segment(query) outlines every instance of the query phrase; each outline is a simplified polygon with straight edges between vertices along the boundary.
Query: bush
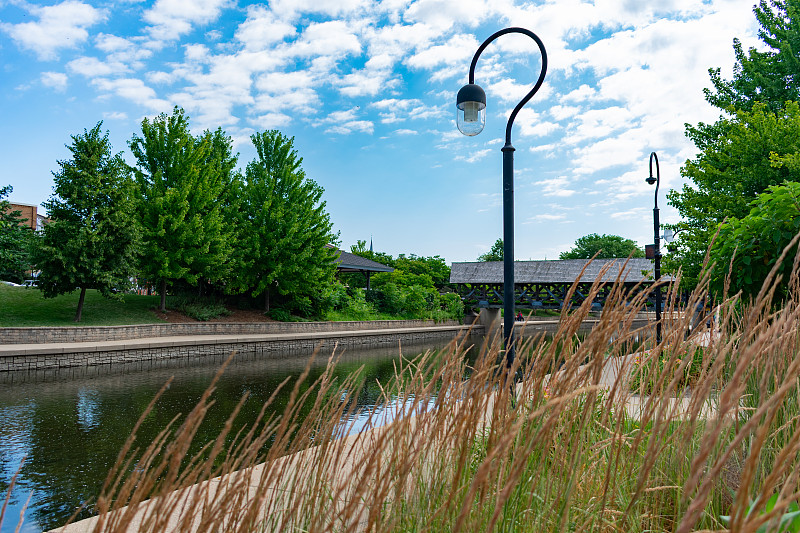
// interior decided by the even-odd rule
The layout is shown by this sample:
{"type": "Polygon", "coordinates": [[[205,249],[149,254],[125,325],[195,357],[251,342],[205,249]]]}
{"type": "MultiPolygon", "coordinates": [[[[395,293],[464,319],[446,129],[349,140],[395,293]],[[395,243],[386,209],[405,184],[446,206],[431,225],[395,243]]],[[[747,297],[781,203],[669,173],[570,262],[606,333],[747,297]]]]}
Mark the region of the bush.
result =
{"type": "Polygon", "coordinates": [[[229,316],[231,313],[222,303],[211,297],[200,297],[188,294],[180,294],[168,295],[166,301],[166,308],[179,311],[194,319],[201,321],[206,321],[223,316],[229,316]]]}
{"type": "Polygon", "coordinates": [[[268,312],[268,316],[273,319],[277,321],[284,322],[288,322],[292,321],[291,314],[283,308],[273,308],[268,312]]]}
{"type": "Polygon", "coordinates": [[[439,299],[442,308],[447,314],[449,318],[463,322],[464,316],[464,307],[462,299],[458,294],[452,293],[440,294],[439,299]]]}

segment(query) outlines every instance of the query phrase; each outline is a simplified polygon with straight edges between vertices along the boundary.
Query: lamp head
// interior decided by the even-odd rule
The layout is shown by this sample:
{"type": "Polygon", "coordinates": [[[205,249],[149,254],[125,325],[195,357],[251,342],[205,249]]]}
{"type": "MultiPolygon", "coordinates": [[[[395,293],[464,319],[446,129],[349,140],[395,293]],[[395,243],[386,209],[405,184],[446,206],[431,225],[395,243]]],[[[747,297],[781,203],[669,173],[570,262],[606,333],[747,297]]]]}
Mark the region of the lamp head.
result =
{"type": "Polygon", "coordinates": [[[657,179],[651,175],[650,177],[646,178],[646,182],[650,185],[652,185],[656,183],[657,179]]]}
{"type": "Polygon", "coordinates": [[[485,119],[486,97],[485,93],[481,87],[475,84],[467,84],[458,91],[457,98],[457,127],[462,134],[469,136],[473,136],[479,134],[483,129],[485,125],[485,119]]]}

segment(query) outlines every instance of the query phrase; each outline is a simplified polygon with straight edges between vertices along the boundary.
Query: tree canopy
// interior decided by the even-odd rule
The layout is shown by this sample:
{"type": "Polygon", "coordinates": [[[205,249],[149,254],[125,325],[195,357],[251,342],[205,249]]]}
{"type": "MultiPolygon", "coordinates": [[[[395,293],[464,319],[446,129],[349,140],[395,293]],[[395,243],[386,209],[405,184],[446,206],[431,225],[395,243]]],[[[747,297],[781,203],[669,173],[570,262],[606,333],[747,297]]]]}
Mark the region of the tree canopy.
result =
{"type": "Polygon", "coordinates": [[[143,232],[143,260],[140,268],[145,277],[159,285],[162,297],[160,309],[164,310],[167,285],[179,280],[195,286],[202,279],[212,282],[223,280],[227,273],[226,267],[231,249],[230,237],[231,228],[224,223],[222,198],[236,159],[231,153],[229,139],[220,133],[213,134],[207,133],[197,138],[191,136],[188,118],[182,109],[176,107],[170,117],[163,113],[152,120],[145,118],[142,122],[142,136],[134,135],[129,145],[137,163],[135,170],[139,199],[138,206],[143,232]]]}
{"type": "Polygon", "coordinates": [[[504,258],[504,242],[502,238],[498,238],[492,246],[489,251],[481,255],[476,259],[479,261],[502,261],[504,258]]]}
{"type": "Polygon", "coordinates": [[[102,136],[100,121],[95,127],[81,134],[72,136],[72,144],[67,146],[73,158],[57,162],[62,169],[54,174],[54,193],[44,205],[51,220],[44,228],[42,237],[36,248],[35,261],[41,272],[38,285],[47,298],[81,289],[75,318],[76,323],[81,319],[86,289],[98,289],[104,296],[113,297],[118,290],[123,290],[130,285],[130,277],[135,274],[139,229],[134,213],[133,183],[128,168],[120,154],[113,155],[107,132],[102,136]]]}
{"type": "MultiPolygon", "coordinates": [[[[786,182],[781,185],[770,186],[753,201],[749,213],[741,218],[732,217],[720,225],[719,235],[710,251],[711,288],[715,293],[726,296],[741,291],[744,296],[755,297],[760,290],[768,274],[778,261],[783,251],[800,230],[800,182],[786,182]],[[729,282],[729,294],[722,293],[729,282]]],[[[777,271],[781,278],[776,284],[775,298],[780,299],[788,294],[788,276],[791,272],[797,249],[796,245],[786,254],[777,271]]]]}
{"type": "Polygon", "coordinates": [[[689,288],[697,284],[705,255],[720,223],[727,218],[743,219],[747,215],[755,198],[771,186],[799,179],[793,157],[799,151],[800,111],[796,102],[800,97],[800,86],[795,78],[800,66],[800,4],[797,0],[761,0],[754,10],[759,26],[759,37],[766,46],[766,51],[744,50],[739,40],[734,40],[735,66],[732,80],[722,80],[719,69],[709,69],[713,88],[705,91],[707,101],[725,113],[714,124],[687,125],[686,133],[699,150],[697,156],[684,164],[680,173],[691,182],[678,191],[670,191],[667,196],[670,204],[676,207],[682,218],[677,224],[665,225],[676,231],[677,240],[666,248],[672,253],[665,257],[665,270],[675,272],[679,266],[683,268],[682,283],[689,288]]]}
{"type": "Polygon", "coordinates": [[[30,269],[29,251],[32,235],[30,228],[25,224],[20,211],[12,211],[10,202],[5,199],[13,190],[12,186],[0,187],[0,280],[20,283],[24,280],[25,272],[30,269]]]}
{"type": "Polygon", "coordinates": [[[279,294],[291,300],[290,305],[308,313],[324,285],[332,283],[335,272],[335,251],[327,245],[338,241],[322,198],[323,188],[307,177],[301,166],[302,161],[293,145],[294,139],[287,137],[275,129],[251,136],[258,157],[247,165],[242,196],[242,236],[239,242],[243,267],[241,277],[253,296],[264,295],[265,309],[269,312],[271,294],[279,294]]]}
{"type": "Polygon", "coordinates": [[[589,259],[593,257],[597,254],[596,258],[626,258],[630,256],[635,257],[645,257],[644,251],[638,247],[635,241],[615,235],[599,235],[594,233],[576,239],[574,246],[570,251],[563,252],[559,255],[559,259],[589,259]]]}

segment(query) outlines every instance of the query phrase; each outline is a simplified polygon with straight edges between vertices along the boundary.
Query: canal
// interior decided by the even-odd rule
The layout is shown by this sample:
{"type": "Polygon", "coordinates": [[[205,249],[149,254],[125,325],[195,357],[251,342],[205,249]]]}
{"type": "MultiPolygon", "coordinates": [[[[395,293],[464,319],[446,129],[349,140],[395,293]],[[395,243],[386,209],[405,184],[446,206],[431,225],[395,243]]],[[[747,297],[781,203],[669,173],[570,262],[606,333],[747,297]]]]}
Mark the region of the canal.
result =
{"type": "MultiPolygon", "coordinates": [[[[189,364],[184,360],[99,366],[41,372],[0,373],[0,495],[6,495],[13,475],[22,466],[0,529],[0,533],[14,533],[21,513],[25,517],[21,532],[41,532],[60,526],[82,505],[88,506],[78,514],[81,519],[91,515],[91,504],[98,494],[108,471],[134,424],[156,393],[170,377],[174,376],[173,382],[142,425],[137,442],[146,444],[179,413],[187,414],[198,401],[224,358],[207,358],[199,363],[189,364]]],[[[208,442],[214,438],[243,394],[250,396],[237,420],[241,427],[251,424],[258,414],[262,405],[286,378],[296,379],[305,368],[307,357],[250,354],[238,354],[222,377],[214,395],[215,403],[210,409],[195,442],[208,442]]],[[[363,367],[364,387],[359,395],[357,415],[366,420],[370,407],[380,400],[381,390],[375,380],[386,383],[393,377],[399,351],[395,349],[350,350],[345,352],[334,374],[341,379],[363,367]]],[[[446,345],[436,344],[404,346],[403,355],[408,358],[446,345]]],[[[283,388],[270,408],[278,412],[287,403],[290,387],[283,388]]],[[[323,372],[327,357],[319,357],[308,379],[312,381],[323,372]]],[[[354,428],[363,427],[356,418],[354,428]]]]}

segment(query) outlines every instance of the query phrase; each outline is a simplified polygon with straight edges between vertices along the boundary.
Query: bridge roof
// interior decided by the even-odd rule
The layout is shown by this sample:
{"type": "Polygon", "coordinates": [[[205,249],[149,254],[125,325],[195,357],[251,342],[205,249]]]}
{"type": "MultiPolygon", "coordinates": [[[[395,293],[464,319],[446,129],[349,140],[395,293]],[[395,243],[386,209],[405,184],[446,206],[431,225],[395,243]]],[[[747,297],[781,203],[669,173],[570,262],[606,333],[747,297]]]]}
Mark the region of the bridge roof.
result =
{"type": "MultiPolygon", "coordinates": [[[[622,271],[622,280],[627,283],[649,282],[648,277],[653,275],[654,265],[652,260],[643,258],[628,259],[596,259],[592,261],[582,259],[560,260],[514,261],[514,270],[515,284],[526,283],[573,283],[580,275],[582,270],[586,267],[580,281],[590,283],[597,279],[601,271],[608,263],[612,263],[601,281],[614,282],[622,271]]],[[[503,283],[503,261],[495,262],[474,262],[452,263],[451,270],[450,283],[461,284],[503,283]]],[[[671,279],[668,275],[661,279],[671,279]]]]}

